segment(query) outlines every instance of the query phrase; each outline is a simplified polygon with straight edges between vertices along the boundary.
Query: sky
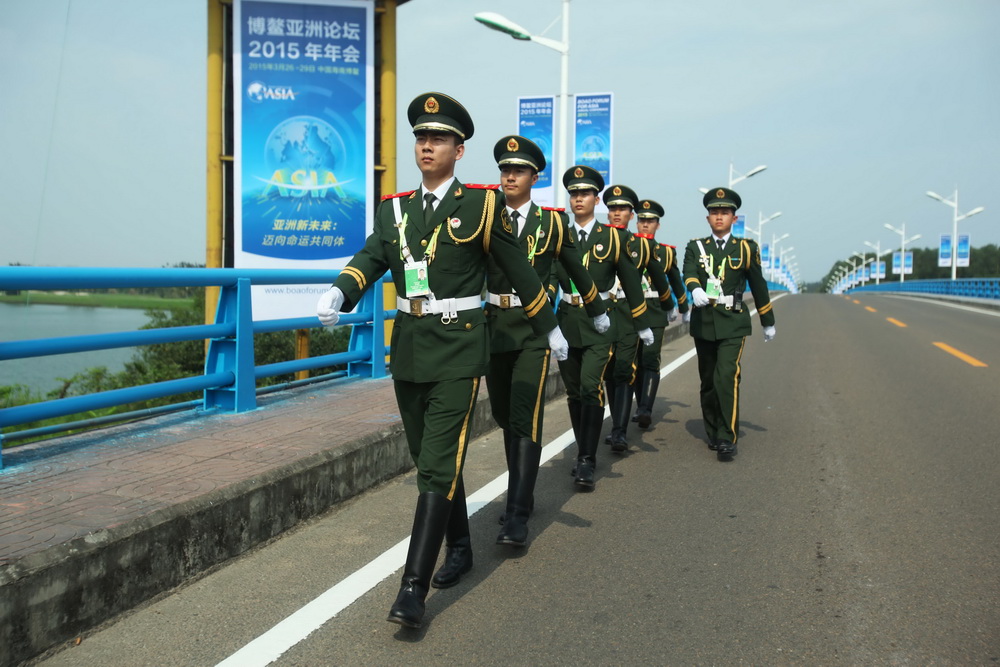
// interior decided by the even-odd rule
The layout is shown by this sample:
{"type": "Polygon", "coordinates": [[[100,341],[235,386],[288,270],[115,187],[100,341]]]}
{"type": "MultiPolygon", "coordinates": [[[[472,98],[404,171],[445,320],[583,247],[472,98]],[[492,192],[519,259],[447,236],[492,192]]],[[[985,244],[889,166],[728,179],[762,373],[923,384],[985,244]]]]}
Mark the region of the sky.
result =
{"type": "MultiPolygon", "coordinates": [[[[958,188],[960,213],[983,205],[987,210],[959,224],[975,246],[1000,243],[1000,206],[990,198],[1000,182],[1000,3],[995,0],[844,0],[825,2],[790,0],[615,1],[570,0],[569,93],[614,93],[613,180],[666,207],[658,240],[678,246],[708,231],[699,187],[727,186],[731,163],[737,176],[763,164],[768,169],[735,185],[749,226],[780,211],[762,230],[765,241],[788,233],[781,245],[797,264],[801,281],[818,281],[837,262],[878,243],[883,251],[899,247],[901,237],[884,224],[923,236],[909,247],[937,247],[939,234],[952,232],[952,209],[926,196],[929,189],[949,198],[958,188]]],[[[150,267],[205,260],[206,0],[49,0],[43,3],[0,2],[0,175],[0,266],[15,262],[53,266],[150,267]]],[[[404,109],[414,96],[430,90],[447,93],[467,106],[477,127],[456,172],[464,182],[497,182],[492,146],[501,135],[516,131],[516,97],[558,93],[561,60],[553,50],[491,31],[472,20],[475,12],[497,11],[534,33],[561,39],[560,0],[411,0],[398,10],[399,190],[419,185],[404,109]]]]}

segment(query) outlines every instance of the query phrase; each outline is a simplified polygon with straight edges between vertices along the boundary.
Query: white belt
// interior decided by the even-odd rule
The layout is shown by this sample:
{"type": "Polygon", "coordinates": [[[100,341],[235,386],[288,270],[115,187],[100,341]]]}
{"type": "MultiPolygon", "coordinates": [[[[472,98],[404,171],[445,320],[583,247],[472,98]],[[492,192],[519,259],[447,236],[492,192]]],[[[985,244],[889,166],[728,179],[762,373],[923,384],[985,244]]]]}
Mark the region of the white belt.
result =
{"type": "Polygon", "coordinates": [[[523,307],[520,298],[515,294],[496,294],[488,291],[487,296],[487,302],[503,309],[507,309],[517,307],[523,307]]]}
{"type": "Polygon", "coordinates": [[[477,309],[481,308],[482,303],[480,297],[476,296],[442,299],[429,299],[425,298],[407,299],[397,296],[396,301],[398,311],[417,317],[434,314],[441,314],[441,320],[445,325],[457,320],[459,312],[477,309]]]}
{"type": "Polygon", "coordinates": [[[654,298],[658,299],[659,297],[659,293],[655,290],[646,290],[644,293],[645,298],[654,298]]]}
{"type": "MultiPolygon", "coordinates": [[[[573,306],[583,306],[584,302],[582,298],[579,294],[568,294],[564,292],[561,295],[561,300],[573,306]]],[[[605,291],[598,293],[601,298],[606,299],[614,298],[610,292],[605,291]]]]}
{"type": "Polygon", "coordinates": [[[624,298],[625,296],[624,290],[620,288],[619,288],[615,291],[615,295],[616,299],[620,300],[624,298]]]}
{"type": "MultiPolygon", "coordinates": [[[[721,305],[725,306],[728,311],[734,308],[735,300],[734,295],[724,295],[714,300],[714,305],[721,305]]],[[[738,309],[737,312],[741,312],[738,309]]]]}

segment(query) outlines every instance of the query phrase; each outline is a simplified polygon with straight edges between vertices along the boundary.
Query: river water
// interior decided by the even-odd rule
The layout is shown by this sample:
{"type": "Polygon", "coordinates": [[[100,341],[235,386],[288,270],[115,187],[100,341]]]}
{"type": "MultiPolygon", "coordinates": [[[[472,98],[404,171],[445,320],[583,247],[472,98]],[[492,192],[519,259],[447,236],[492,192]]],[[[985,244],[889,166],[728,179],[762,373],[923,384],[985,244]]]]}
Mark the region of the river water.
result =
{"type": "MultiPolygon", "coordinates": [[[[149,321],[142,309],[97,308],[36,304],[28,305],[0,303],[0,341],[18,340],[129,331],[137,330],[149,321]]],[[[0,385],[24,385],[37,392],[47,392],[63,386],[58,378],[66,378],[92,367],[105,366],[111,372],[121,371],[134,354],[134,347],[109,350],[104,350],[0,361],[0,385]]]]}

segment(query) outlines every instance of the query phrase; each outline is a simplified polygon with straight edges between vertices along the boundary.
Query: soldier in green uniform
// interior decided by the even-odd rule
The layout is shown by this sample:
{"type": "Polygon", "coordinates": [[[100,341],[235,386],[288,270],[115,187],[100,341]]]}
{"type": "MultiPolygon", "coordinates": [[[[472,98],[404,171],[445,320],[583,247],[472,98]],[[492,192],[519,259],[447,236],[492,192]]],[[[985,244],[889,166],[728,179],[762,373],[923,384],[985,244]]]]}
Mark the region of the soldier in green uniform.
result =
{"type": "Polygon", "coordinates": [[[400,589],[387,620],[409,627],[421,627],[431,575],[446,533],[469,532],[462,472],[480,377],[489,370],[489,336],[480,296],[490,256],[521,298],[526,316],[536,334],[546,336],[557,360],[566,356],[567,348],[538,277],[519,246],[505,208],[503,195],[492,189],[464,185],[454,177],[455,164],[464,154],[464,143],[475,131],[470,115],[459,102],[439,92],[419,94],[408,107],[408,118],[415,135],[415,160],[423,178],[419,190],[386,196],[377,209],[372,233],[317,304],[317,313],[323,325],[335,325],[341,311],[350,311],[369,287],[376,286],[383,273],[390,270],[397,292],[397,312],[391,338],[391,366],[396,398],[411,454],[417,469],[418,500],[400,589]]]}
{"type": "MultiPolygon", "coordinates": [[[[639,345],[639,333],[628,315],[629,307],[620,283],[615,294],[618,300],[615,307],[618,323],[617,336],[612,348],[613,359],[604,373],[611,410],[612,428],[606,440],[614,453],[623,454],[628,451],[627,432],[628,421],[631,413],[633,389],[636,381],[636,364],[639,345]]],[[[638,199],[636,193],[630,187],[622,185],[611,185],[604,192],[604,201],[608,209],[608,226],[618,229],[627,241],[627,253],[640,272],[640,278],[646,276],[652,282],[660,300],[670,300],[670,288],[663,270],[654,253],[655,241],[633,235],[628,229],[628,225],[633,216],[638,199]]],[[[648,339],[642,341],[644,345],[652,345],[655,337],[650,328],[648,339]]],[[[647,309],[648,323],[654,323],[653,311],[647,309]]]]}
{"type": "Polygon", "coordinates": [[[587,268],[611,318],[611,328],[603,334],[595,331],[592,321],[583,308],[583,298],[579,289],[561,266],[557,267],[562,293],[558,311],[560,326],[570,345],[569,358],[560,364],[560,373],[567,388],[567,401],[578,448],[576,463],[572,472],[576,486],[581,489],[593,489],[597,447],[604,418],[603,378],[620,327],[633,328],[632,320],[636,319],[642,335],[651,338],[638,270],[628,251],[628,234],[619,229],[597,223],[594,213],[604,182],[600,173],[589,167],[578,165],[569,168],[563,176],[563,183],[570,194],[570,205],[575,220],[570,231],[583,252],[583,263],[587,268]],[[626,321],[614,311],[616,282],[620,282],[628,305],[626,321]]]}
{"type": "MultiPolygon", "coordinates": [[[[487,280],[487,321],[491,335],[490,369],[486,377],[493,416],[503,432],[509,475],[506,507],[497,543],[521,547],[527,542],[527,521],[533,505],[533,493],[540,460],[546,377],[549,370],[550,352],[546,339],[533,331],[520,299],[513,291],[511,282],[491,258],[487,280]]],[[[546,163],[542,150],[527,138],[507,134],[494,146],[494,156],[500,169],[501,188],[505,196],[508,214],[521,247],[543,284],[551,281],[557,262],[571,278],[581,294],[585,309],[597,331],[604,332],[610,327],[610,320],[569,230],[568,217],[561,209],[537,206],[531,199],[531,191],[546,163]]],[[[549,288],[554,295],[555,284],[549,288]]]]}
{"type": "Polygon", "coordinates": [[[710,190],[703,198],[712,235],[691,240],[686,247],[683,268],[684,283],[691,292],[694,309],[690,324],[690,333],[695,339],[701,385],[700,401],[710,449],[716,450],[719,461],[729,461],[737,452],[739,405],[740,363],[746,336],[751,335],[751,320],[748,308],[742,300],[748,283],[762,324],[765,341],[772,340],[776,333],[774,315],[762,269],[759,246],[752,240],[732,237],[730,233],[742,200],[736,192],[722,187],[710,190]]]}
{"type": "Polygon", "coordinates": [[[649,311],[654,322],[652,329],[654,336],[653,345],[642,345],[639,354],[639,369],[636,385],[637,412],[633,419],[642,428],[648,428],[652,420],[652,409],[660,382],[661,349],[664,331],[668,324],[676,320],[679,310],[685,323],[691,318],[687,295],[676,259],[676,252],[673,246],[655,243],[655,239],[664,211],[662,205],[651,199],[640,200],[636,210],[637,224],[636,237],[648,239],[654,243],[653,248],[656,258],[655,265],[663,267],[671,289],[671,299],[661,302],[659,293],[653,289],[647,273],[643,277],[643,286],[649,311]]]}

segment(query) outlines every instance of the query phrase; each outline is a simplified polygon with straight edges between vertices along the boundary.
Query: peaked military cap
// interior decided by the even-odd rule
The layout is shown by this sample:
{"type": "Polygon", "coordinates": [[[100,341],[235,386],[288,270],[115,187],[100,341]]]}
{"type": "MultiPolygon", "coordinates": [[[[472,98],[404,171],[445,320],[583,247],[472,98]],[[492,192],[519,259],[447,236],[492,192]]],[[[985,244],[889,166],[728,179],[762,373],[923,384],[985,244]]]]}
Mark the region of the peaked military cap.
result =
{"type": "Polygon", "coordinates": [[[603,199],[605,206],[621,206],[625,205],[629,206],[633,209],[636,209],[638,198],[634,190],[624,185],[611,185],[604,192],[603,199]]]}
{"type": "Polygon", "coordinates": [[[711,189],[703,196],[703,206],[707,209],[720,207],[731,208],[735,211],[739,209],[742,203],[739,195],[730,189],[721,187],[711,189]]]}
{"type": "Polygon", "coordinates": [[[638,206],[636,209],[636,214],[638,218],[662,218],[665,212],[664,207],[652,199],[646,199],[639,201],[638,206]]]}
{"type": "Polygon", "coordinates": [[[565,188],[569,191],[588,189],[592,189],[598,192],[604,189],[604,182],[603,178],[599,172],[590,167],[579,165],[575,165],[567,170],[563,176],[563,183],[565,188]]]}
{"type": "Polygon", "coordinates": [[[546,166],[546,161],[541,149],[533,141],[518,135],[507,135],[499,140],[494,147],[494,157],[500,167],[507,165],[516,165],[529,166],[537,172],[543,171],[546,166]]]}
{"type": "Polygon", "coordinates": [[[407,111],[408,119],[415,133],[422,131],[430,131],[443,132],[454,134],[464,140],[472,138],[474,130],[474,125],[470,115],[463,105],[453,98],[445,94],[437,92],[428,92],[419,95],[411,101],[407,111]]]}

